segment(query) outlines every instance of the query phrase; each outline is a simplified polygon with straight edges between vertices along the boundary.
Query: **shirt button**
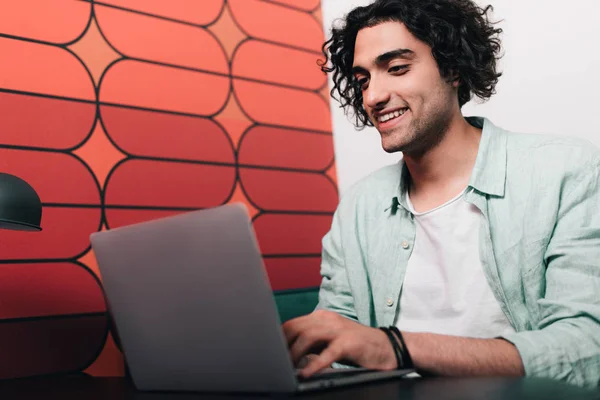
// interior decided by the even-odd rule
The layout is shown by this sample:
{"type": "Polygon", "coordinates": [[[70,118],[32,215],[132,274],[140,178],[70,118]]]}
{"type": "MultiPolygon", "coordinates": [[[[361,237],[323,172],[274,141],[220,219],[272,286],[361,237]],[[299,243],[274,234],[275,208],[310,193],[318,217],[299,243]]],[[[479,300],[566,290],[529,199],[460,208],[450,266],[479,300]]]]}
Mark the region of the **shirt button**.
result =
{"type": "Polygon", "coordinates": [[[408,249],[409,247],[409,243],[407,241],[403,241],[401,245],[403,247],[401,248],[408,249]]]}
{"type": "Polygon", "coordinates": [[[386,302],[387,306],[390,307],[394,304],[394,301],[390,298],[388,298],[386,302]]]}

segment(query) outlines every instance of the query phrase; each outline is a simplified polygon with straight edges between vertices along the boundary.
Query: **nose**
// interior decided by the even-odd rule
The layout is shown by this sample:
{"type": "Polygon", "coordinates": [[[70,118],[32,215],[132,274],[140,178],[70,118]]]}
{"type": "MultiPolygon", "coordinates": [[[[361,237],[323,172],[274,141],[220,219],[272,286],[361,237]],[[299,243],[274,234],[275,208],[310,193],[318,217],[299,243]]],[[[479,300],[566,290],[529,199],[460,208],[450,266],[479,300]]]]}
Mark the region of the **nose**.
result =
{"type": "Polygon", "coordinates": [[[372,109],[383,109],[390,99],[390,92],[387,87],[384,81],[373,76],[370,80],[368,86],[363,93],[363,98],[365,105],[372,109]]]}

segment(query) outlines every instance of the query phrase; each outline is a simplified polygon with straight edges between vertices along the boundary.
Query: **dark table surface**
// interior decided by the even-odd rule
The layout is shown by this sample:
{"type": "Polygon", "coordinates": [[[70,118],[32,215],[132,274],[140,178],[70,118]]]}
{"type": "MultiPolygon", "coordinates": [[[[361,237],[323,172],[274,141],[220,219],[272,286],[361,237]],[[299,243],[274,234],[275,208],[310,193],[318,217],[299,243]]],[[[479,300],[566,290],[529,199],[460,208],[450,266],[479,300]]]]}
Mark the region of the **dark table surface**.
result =
{"type": "Polygon", "coordinates": [[[280,395],[263,396],[251,395],[226,395],[199,393],[152,393],[136,391],[127,380],[121,378],[57,377],[51,378],[22,379],[7,381],[0,381],[0,399],[59,399],[64,400],[75,399],[96,400],[113,399],[158,400],[175,398],[190,399],[237,399],[241,398],[256,399],[269,399],[290,397],[326,400],[379,399],[468,399],[538,399],[542,400],[563,399],[600,399],[600,390],[589,390],[549,380],[529,378],[522,379],[512,378],[471,378],[467,379],[443,378],[402,379],[391,381],[334,389],[328,391],[286,396],[280,395]]]}

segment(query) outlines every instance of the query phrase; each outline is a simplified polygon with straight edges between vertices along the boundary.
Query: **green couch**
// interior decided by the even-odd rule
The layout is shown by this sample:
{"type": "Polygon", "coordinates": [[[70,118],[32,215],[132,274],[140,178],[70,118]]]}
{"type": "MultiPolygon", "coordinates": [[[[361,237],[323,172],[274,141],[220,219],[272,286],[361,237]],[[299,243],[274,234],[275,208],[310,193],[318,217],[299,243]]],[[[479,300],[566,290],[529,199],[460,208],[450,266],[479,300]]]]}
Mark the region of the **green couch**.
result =
{"type": "Polygon", "coordinates": [[[274,294],[281,321],[282,323],[290,319],[300,316],[308,314],[313,311],[317,304],[318,300],[318,295],[319,287],[315,288],[311,288],[281,291],[275,291],[274,294]]]}

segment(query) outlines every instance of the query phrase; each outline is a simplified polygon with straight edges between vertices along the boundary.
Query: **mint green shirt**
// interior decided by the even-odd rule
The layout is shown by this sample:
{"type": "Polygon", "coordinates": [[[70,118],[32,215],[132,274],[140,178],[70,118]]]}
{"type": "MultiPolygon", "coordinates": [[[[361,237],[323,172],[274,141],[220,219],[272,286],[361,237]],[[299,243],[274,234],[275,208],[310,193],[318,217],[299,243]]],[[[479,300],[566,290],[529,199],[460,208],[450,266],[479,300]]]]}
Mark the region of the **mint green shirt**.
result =
{"type": "MultiPolygon", "coordinates": [[[[508,132],[481,118],[469,118],[470,122],[483,130],[474,168],[464,200],[476,206],[482,212],[479,254],[484,273],[500,306],[516,332],[503,337],[518,348],[527,376],[548,377],[584,386],[598,386],[600,382],[600,151],[588,142],[573,138],[508,132]]],[[[371,327],[394,325],[396,319],[405,271],[415,241],[415,224],[406,204],[407,168],[401,162],[378,170],[356,184],[344,194],[334,216],[331,229],[324,238],[321,273],[323,278],[317,308],[331,310],[371,327]],[[396,196],[400,202],[396,212],[392,213],[392,200],[396,196]]]]}

